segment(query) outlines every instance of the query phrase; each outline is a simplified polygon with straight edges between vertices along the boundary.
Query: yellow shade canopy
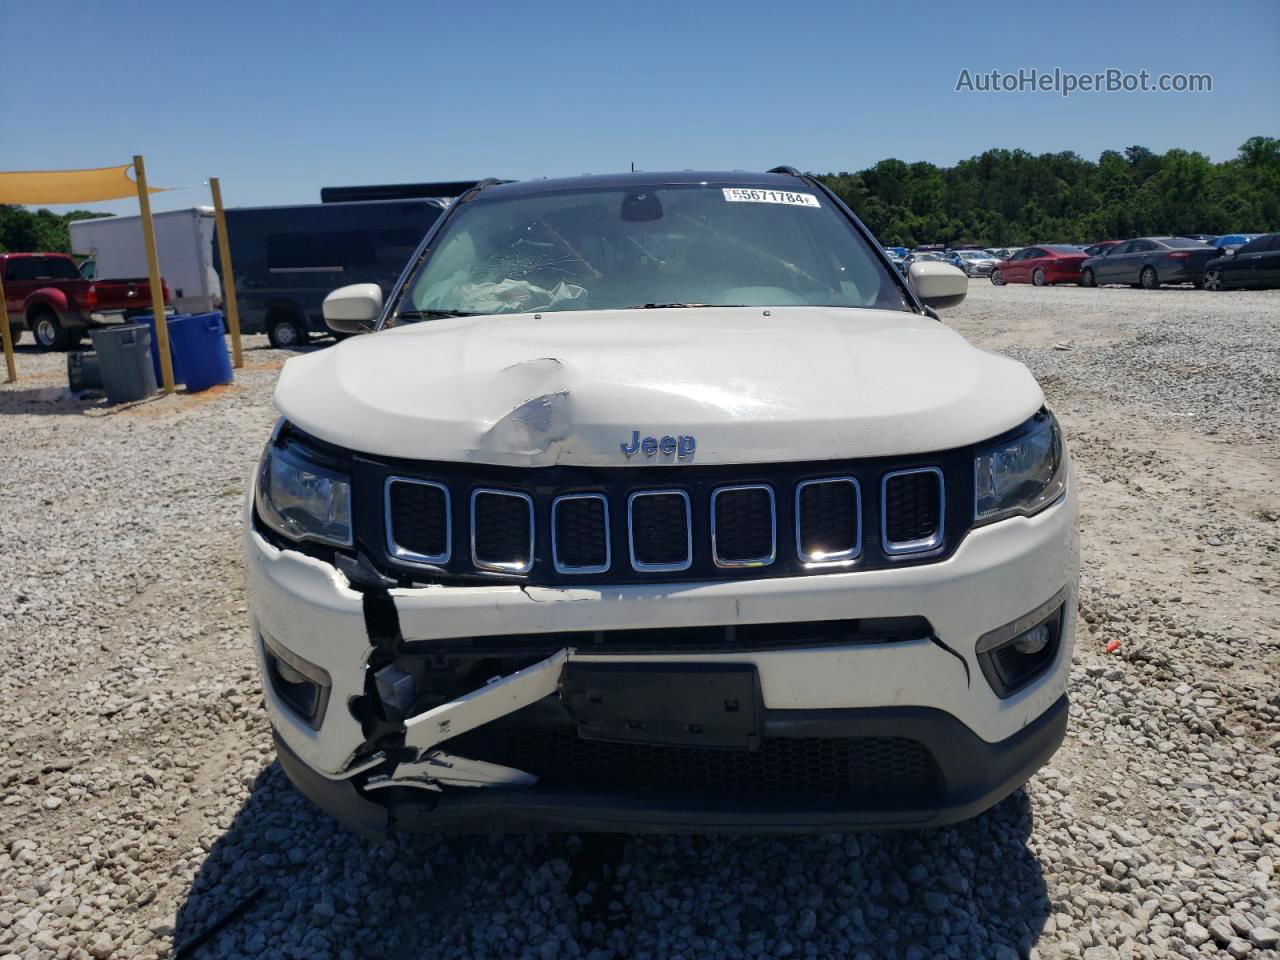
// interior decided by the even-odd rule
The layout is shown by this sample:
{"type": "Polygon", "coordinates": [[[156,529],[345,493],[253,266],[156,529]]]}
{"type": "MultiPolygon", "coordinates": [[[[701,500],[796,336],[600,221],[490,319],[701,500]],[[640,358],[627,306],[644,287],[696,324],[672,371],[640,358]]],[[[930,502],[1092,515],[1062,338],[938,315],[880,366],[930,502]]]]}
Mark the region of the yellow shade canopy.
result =
{"type": "MultiPolygon", "coordinates": [[[[119,166],[81,170],[14,172],[0,172],[0,204],[60,204],[102,201],[137,196],[137,183],[127,175],[134,164],[129,163],[119,166]]],[[[149,187],[148,193],[160,192],[166,188],[149,187]]]]}

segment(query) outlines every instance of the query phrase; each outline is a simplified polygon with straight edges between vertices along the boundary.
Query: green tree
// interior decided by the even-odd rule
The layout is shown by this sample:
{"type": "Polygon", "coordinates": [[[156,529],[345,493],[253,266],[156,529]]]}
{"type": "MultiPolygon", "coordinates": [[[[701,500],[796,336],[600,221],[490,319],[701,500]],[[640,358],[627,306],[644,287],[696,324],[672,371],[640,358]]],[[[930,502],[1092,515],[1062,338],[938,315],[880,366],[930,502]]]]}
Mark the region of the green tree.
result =
{"type": "Polygon", "coordinates": [[[884,243],[908,245],[931,242],[971,242],[989,245],[1020,245],[1039,242],[1090,242],[1149,234],[1255,232],[1280,228],[1280,139],[1256,135],[1243,143],[1236,158],[1216,164],[1200,153],[1175,148],[1161,154],[1139,145],[1103,152],[1095,163],[1070,151],[1033,155],[1023,150],[991,149],[947,168],[886,158],[866,170],[826,175],[823,179],[884,243]]]}
{"type": "Polygon", "coordinates": [[[9,205],[0,205],[0,252],[70,252],[69,223],[76,220],[100,217],[106,215],[85,210],[77,210],[64,214],[56,214],[46,209],[32,211],[24,207],[9,205]]]}

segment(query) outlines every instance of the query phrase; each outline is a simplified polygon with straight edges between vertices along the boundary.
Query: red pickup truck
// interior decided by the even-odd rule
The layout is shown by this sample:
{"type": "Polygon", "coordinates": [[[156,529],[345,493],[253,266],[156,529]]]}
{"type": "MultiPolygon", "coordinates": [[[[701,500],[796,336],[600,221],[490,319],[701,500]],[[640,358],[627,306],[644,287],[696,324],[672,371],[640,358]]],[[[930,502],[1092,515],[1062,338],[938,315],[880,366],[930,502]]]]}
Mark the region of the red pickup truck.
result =
{"type": "MultiPolygon", "coordinates": [[[[73,259],[63,253],[0,253],[6,307],[16,342],[23,329],[31,330],[38,345],[47,350],[68,350],[81,340],[88,328],[125,320],[134,315],[152,312],[150,285],[146,278],[102,280],[88,280],[82,277],[73,259]]],[[[164,302],[168,305],[171,299],[168,284],[163,284],[164,302]]]]}

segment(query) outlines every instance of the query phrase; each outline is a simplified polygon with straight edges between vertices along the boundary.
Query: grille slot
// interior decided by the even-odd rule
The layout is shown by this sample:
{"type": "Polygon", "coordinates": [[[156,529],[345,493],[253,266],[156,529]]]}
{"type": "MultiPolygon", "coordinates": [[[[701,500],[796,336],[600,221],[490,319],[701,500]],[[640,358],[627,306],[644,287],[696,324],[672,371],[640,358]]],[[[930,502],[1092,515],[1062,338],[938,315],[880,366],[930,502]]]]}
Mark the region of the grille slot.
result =
{"type": "Polygon", "coordinates": [[[845,798],[860,807],[873,808],[889,804],[918,808],[934,806],[940,791],[940,774],[931,753],[918,741],[895,737],[811,738],[765,737],[756,750],[730,750],[583,740],[572,730],[510,732],[488,747],[459,742],[457,749],[536,774],[539,785],[554,789],[724,791],[746,794],[797,793],[845,798]]]}
{"type": "Polygon", "coordinates": [[[798,485],[796,495],[797,535],[797,549],[802,561],[811,565],[849,563],[861,552],[862,526],[860,489],[857,479],[849,477],[806,481],[798,485]]]}
{"type": "Polygon", "coordinates": [[[692,562],[692,533],[690,500],[688,494],[680,490],[637,491],[628,497],[628,524],[630,536],[630,556],[632,565],[637,571],[670,572],[688,569],[692,562]]]}
{"type": "Polygon", "coordinates": [[[483,488],[473,491],[471,498],[472,558],[475,565],[480,569],[510,573],[527,573],[533,566],[534,520],[532,499],[526,494],[513,491],[483,488]]]}
{"type": "Polygon", "coordinates": [[[387,480],[385,490],[385,503],[388,550],[396,558],[409,563],[434,565],[448,563],[452,542],[450,498],[447,486],[434,482],[392,477],[387,480]]]}
{"type": "Polygon", "coordinates": [[[936,466],[887,473],[882,480],[881,517],[882,546],[887,554],[904,554],[932,550],[942,545],[944,526],[944,496],[942,472],[936,466]]]}
{"type": "Polygon", "coordinates": [[[711,496],[712,549],[714,561],[719,567],[761,567],[773,563],[776,557],[776,513],[773,489],[765,485],[743,485],[718,488],[711,496]]]}
{"type": "Polygon", "coordinates": [[[611,564],[611,550],[607,499],[601,493],[560,496],[552,504],[552,536],[553,558],[556,570],[563,573],[597,573],[607,571],[611,564]]]}

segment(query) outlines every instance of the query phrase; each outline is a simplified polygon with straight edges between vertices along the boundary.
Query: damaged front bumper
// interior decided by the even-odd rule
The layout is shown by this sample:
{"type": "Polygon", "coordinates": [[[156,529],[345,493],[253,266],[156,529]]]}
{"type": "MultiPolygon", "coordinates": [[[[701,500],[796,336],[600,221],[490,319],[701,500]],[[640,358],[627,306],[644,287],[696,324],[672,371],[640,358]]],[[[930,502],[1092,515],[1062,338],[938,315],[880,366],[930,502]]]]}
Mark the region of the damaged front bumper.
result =
{"type": "Polygon", "coordinates": [[[271,545],[248,523],[246,537],[253,631],[284,772],[320,807],[365,834],[400,829],[803,830],[940,824],[973,816],[1017,787],[1058,747],[1064,731],[1075,603],[1076,508],[1072,497],[1032,518],[1019,518],[975,530],[947,561],[898,569],[689,585],[633,585],[577,589],[482,585],[358,590],[323,560],[271,545]],[[661,747],[615,735],[583,738],[582,717],[565,703],[565,676],[591,663],[682,670],[713,664],[749,670],[756,688],[747,748],[697,748],[663,734],[661,747]],[[1011,695],[998,696],[984,675],[978,640],[1048,602],[1063,610],[1056,654],[1041,676],[1011,695]],[[893,620],[928,625],[916,635],[860,638],[855,642],[753,643],[751,628],[893,620]],[[660,627],[674,634],[722,629],[735,643],[610,647],[614,632],[660,627]],[[290,698],[288,680],[304,691],[315,676],[325,680],[314,699],[290,698]],[[829,773],[843,764],[859,771],[847,783],[829,773]],[[398,682],[411,692],[397,703],[398,682]],[[307,717],[306,704],[325,706],[307,717]],[[470,679],[456,688],[464,666],[470,679]]]}
{"type": "Polygon", "coordinates": [[[888,735],[918,739],[940,759],[945,790],[927,803],[833,804],[818,797],[779,793],[751,797],[713,792],[663,791],[584,791],[560,789],[444,789],[384,802],[387,792],[372,793],[359,787],[355,779],[326,777],[301,760],[277,730],[274,735],[279,761],[290,781],[321,810],[368,839],[381,840],[392,829],[410,832],[478,832],[797,833],[853,830],[938,827],[981,814],[1027,781],[1055,753],[1065,736],[1069,701],[1064,693],[1031,723],[1001,743],[986,743],[952,716],[929,708],[872,708],[843,711],[801,711],[802,716],[767,718],[766,729],[773,736],[834,737],[853,732],[860,736],[888,735]]]}

